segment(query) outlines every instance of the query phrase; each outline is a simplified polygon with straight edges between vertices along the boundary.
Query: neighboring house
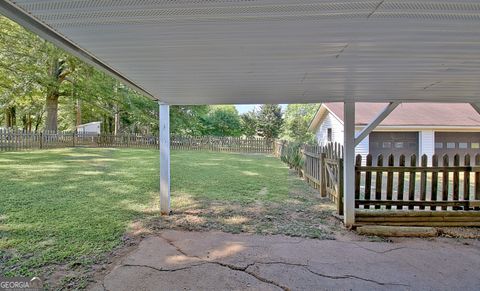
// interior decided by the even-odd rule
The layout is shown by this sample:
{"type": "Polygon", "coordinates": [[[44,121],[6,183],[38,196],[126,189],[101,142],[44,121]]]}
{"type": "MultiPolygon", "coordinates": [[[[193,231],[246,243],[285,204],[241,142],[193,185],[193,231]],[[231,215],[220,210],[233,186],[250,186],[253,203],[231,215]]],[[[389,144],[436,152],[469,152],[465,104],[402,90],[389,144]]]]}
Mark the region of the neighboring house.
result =
{"type": "MultiPolygon", "coordinates": [[[[431,157],[434,153],[442,157],[445,153],[452,157],[457,153],[463,155],[468,153],[472,156],[480,152],[480,115],[468,104],[408,103],[400,105],[356,147],[356,153],[365,157],[369,152],[375,158],[380,154],[387,155],[392,153],[397,157],[401,154],[408,156],[414,154],[421,155],[426,154],[431,164],[431,157]]],[[[343,103],[323,103],[320,107],[309,126],[309,130],[315,133],[318,144],[323,145],[329,142],[337,142],[343,145],[343,103]]],[[[384,109],[387,104],[379,103],[356,103],[356,129],[357,133],[367,125],[384,109]]]]}
{"type": "Polygon", "coordinates": [[[95,122],[92,122],[84,124],[77,126],[77,131],[78,133],[91,134],[100,134],[101,130],[101,122],[99,121],[95,122]]]}

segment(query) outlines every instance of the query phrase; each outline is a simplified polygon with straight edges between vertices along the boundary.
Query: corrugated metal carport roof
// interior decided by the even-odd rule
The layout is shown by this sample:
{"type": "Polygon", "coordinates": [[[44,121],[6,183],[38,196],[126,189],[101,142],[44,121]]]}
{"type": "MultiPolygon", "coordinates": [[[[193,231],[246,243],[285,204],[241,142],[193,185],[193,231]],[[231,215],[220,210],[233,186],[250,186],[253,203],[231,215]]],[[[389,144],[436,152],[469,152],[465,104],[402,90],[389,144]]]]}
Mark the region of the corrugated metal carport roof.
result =
{"type": "Polygon", "coordinates": [[[443,1],[295,0],[220,0],[216,1],[184,0],[175,1],[157,0],[9,0],[0,4],[1,11],[30,28],[42,23],[55,34],[79,47],[80,54],[88,54],[96,62],[132,85],[169,104],[272,103],[294,103],[351,100],[373,102],[399,101],[476,102],[480,101],[480,3],[476,1],[448,0],[443,1]],[[12,8],[26,12],[21,17],[12,8]]]}

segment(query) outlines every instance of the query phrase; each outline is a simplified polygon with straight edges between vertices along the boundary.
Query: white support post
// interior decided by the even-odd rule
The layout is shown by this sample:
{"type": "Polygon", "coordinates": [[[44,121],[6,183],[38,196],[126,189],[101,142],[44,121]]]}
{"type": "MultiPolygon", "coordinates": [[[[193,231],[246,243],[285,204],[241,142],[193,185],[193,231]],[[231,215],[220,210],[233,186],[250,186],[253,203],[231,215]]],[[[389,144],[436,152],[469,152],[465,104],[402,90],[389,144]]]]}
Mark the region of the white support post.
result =
{"type": "Polygon", "coordinates": [[[354,163],[355,159],[355,102],[344,102],[344,177],[343,182],[344,180],[344,223],[347,228],[352,227],[355,222],[355,167],[354,163]]]}
{"type": "Polygon", "coordinates": [[[366,137],[370,134],[372,130],[376,128],[396,107],[401,103],[399,102],[392,102],[369,123],[358,135],[355,139],[355,146],[356,146],[366,137]]]}
{"type": "Polygon", "coordinates": [[[470,103],[473,108],[478,112],[479,115],[480,113],[480,103],[470,103]]]}
{"type": "Polygon", "coordinates": [[[169,119],[169,105],[159,102],[159,139],[160,161],[160,210],[162,215],[170,215],[170,142],[169,119]]]}

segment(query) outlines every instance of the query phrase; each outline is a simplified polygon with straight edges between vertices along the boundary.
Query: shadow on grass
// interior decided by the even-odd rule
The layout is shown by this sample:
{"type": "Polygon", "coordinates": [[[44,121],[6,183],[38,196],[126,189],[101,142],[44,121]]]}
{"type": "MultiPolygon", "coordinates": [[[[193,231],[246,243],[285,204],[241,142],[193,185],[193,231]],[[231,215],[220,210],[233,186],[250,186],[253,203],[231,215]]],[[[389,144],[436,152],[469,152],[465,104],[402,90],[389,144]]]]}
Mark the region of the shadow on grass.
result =
{"type": "Polygon", "coordinates": [[[78,279],[68,279],[66,284],[81,288],[92,264],[108,259],[107,254],[116,247],[124,243],[126,229],[136,222],[143,221],[152,229],[177,228],[191,230],[219,230],[236,233],[245,232],[325,238],[332,238],[336,223],[329,220],[334,205],[317,198],[317,194],[288,170],[279,160],[261,155],[202,152],[172,152],[172,207],[175,214],[169,217],[160,217],[158,211],[158,152],[154,150],[128,149],[103,149],[72,148],[42,151],[7,153],[0,154],[0,171],[3,175],[0,184],[0,273],[7,276],[50,276],[60,268],[74,274],[78,279]]]}

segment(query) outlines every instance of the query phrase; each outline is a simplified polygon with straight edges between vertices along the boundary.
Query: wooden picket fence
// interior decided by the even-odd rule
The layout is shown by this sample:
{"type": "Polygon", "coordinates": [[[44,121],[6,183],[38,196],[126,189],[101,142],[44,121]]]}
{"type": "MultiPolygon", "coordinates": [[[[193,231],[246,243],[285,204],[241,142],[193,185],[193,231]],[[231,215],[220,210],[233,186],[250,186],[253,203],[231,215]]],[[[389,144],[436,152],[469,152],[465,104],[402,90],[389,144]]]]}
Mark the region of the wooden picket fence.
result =
{"type": "Polygon", "coordinates": [[[334,143],[326,146],[318,146],[304,145],[301,150],[303,157],[302,175],[306,178],[305,179],[313,188],[318,189],[322,197],[327,197],[337,205],[337,213],[341,215],[343,214],[343,149],[340,144],[334,143]]]}
{"type": "Polygon", "coordinates": [[[0,129],[0,151],[16,151],[28,149],[40,149],[59,148],[63,147],[74,146],[75,138],[75,134],[71,132],[55,132],[51,131],[35,132],[31,132],[9,129],[0,129]]]}
{"type": "Polygon", "coordinates": [[[453,159],[453,164],[449,159],[448,155],[442,156],[442,166],[439,166],[439,159],[435,154],[432,158],[432,166],[428,166],[428,159],[426,155],[421,156],[419,167],[416,155],[412,155],[407,164],[405,155],[399,156],[399,165],[394,166],[394,155],[389,155],[386,162],[382,155],[378,156],[376,165],[372,165],[372,155],[367,156],[365,165],[362,165],[362,158],[359,154],[356,158],[355,191],[356,207],[363,209],[426,210],[479,210],[480,204],[480,154],[476,154],[472,163],[470,155],[464,155],[463,164],[460,163],[460,157],[457,153],[453,159]]]}
{"type": "MultiPolygon", "coordinates": [[[[125,148],[159,148],[158,137],[153,135],[123,134],[116,135],[110,134],[96,134],[77,132],[55,132],[51,131],[31,132],[9,129],[0,129],[0,151],[16,151],[32,149],[43,149],[69,147],[102,147],[125,148]]],[[[273,141],[268,139],[258,138],[222,137],[205,136],[201,137],[171,136],[171,137],[171,149],[176,150],[203,150],[233,152],[252,153],[264,153],[271,154],[273,150],[273,141]]]]}
{"type": "Polygon", "coordinates": [[[273,148],[274,141],[272,140],[261,138],[252,138],[230,137],[200,136],[200,137],[171,136],[171,149],[190,150],[205,150],[225,152],[259,153],[265,153],[270,154],[273,152],[274,146],[273,148]]]}
{"type": "MultiPolygon", "coordinates": [[[[427,156],[423,155],[418,162],[416,155],[412,155],[407,161],[404,155],[399,156],[397,165],[393,155],[389,155],[386,160],[382,155],[378,156],[374,166],[371,154],[365,157],[357,154],[355,164],[355,197],[356,219],[358,224],[417,225],[450,226],[480,226],[480,153],[473,157],[455,155],[452,162],[447,154],[440,159],[434,155],[429,167],[427,156]]],[[[327,197],[337,204],[337,214],[343,214],[343,148],[338,144],[330,144],[326,146],[302,146],[299,151],[303,161],[299,173],[313,188],[318,189],[321,197],[327,197]]],[[[286,142],[277,141],[275,145],[274,156],[281,156],[290,145],[286,142]]]]}
{"type": "Polygon", "coordinates": [[[394,157],[390,154],[385,162],[383,156],[378,156],[376,165],[372,165],[372,157],[368,155],[363,166],[361,156],[356,156],[355,190],[356,225],[372,224],[380,225],[425,226],[480,226],[480,154],[476,155],[472,161],[470,155],[464,155],[462,164],[458,154],[453,157],[453,164],[448,155],[441,157],[441,165],[438,157],[434,155],[432,159],[432,165],[428,166],[427,156],[423,155],[418,163],[416,155],[412,155],[407,162],[405,156],[400,155],[398,165],[394,165],[394,157]]]}
{"type": "MultiPolygon", "coordinates": [[[[300,174],[310,186],[318,190],[321,197],[326,197],[336,204],[337,213],[343,215],[343,147],[337,143],[333,143],[325,146],[311,145],[304,145],[299,148],[299,153],[302,157],[302,165],[298,170],[300,174]]],[[[290,146],[288,142],[282,141],[275,141],[274,156],[281,157],[285,154],[286,150],[290,146]]]]}

